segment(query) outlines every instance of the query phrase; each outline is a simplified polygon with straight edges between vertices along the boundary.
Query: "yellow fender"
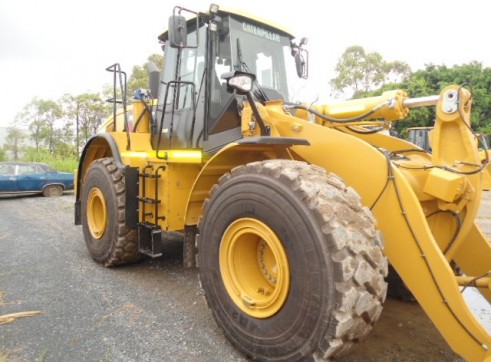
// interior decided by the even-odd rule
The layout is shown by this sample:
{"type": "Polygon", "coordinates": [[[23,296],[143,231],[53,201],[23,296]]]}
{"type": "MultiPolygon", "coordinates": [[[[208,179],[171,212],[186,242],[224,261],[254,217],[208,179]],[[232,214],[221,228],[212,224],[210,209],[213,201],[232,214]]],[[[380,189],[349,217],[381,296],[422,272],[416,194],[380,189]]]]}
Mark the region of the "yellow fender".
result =
{"type": "Polygon", "coordinates": [[[256,161],[260,161],[268,159],[292,159],[288,149],[291,145],[287,142],[273,145],[269,144],[249,143],[240,143],[238,142],[227,145],[214,155],[203,167],[195,181],[192,188],[188,199],[185,220],[185,225],[197,225],[199,218],[202,214],[202,205],[204,201],[209,195],[209,193],[213,186],[218,183],[220,177],[234,168],[241,165],[256,161]]]}

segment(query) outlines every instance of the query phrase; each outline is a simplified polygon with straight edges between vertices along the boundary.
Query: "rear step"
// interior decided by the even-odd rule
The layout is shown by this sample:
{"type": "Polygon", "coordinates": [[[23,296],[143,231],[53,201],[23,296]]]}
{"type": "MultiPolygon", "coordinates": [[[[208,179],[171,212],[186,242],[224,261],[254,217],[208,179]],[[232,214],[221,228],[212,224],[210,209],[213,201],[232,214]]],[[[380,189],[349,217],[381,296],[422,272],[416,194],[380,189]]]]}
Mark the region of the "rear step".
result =
{"type": "Polygon", "coordinates": [[[162,230],[160,226],[155,224],[146,222],[138,223],[138,228],[139,252],[150,257],[154,258],[162,256],[162,230]]]}

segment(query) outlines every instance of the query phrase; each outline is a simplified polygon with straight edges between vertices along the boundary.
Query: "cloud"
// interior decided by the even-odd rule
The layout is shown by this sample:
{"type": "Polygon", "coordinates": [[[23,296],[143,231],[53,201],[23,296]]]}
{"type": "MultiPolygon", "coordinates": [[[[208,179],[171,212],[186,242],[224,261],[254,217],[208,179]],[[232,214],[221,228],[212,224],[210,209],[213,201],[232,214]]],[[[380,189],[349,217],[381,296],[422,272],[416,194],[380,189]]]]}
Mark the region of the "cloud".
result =
{"type": "MultiPolygon", "coordinates": [[[[88,91],[97,91],[112,80],[104,68],[116,62],[120,63],[129,74],[133,65],[142,65],[150,54],[161,52],[156,36],[164,31],[174,6],[180,3],[188,9],[206,11],[209,4],[199,0],[170,1],[154,0],[139,2],[124,0],[44,0],[40,2],[36,0],[0,1],[0,78],[2,82],[0,100],[3,111],[0,117],[0,125],[11,122],[17,112],[34,97],[56,99],[66,93],[78,94],[88,91]]],[[[484,0],[476,1],[471,15],[465,12],[465,7],[460,0],[447,0],[443,6],[438,2],[415,0],[410,4],[381,0],[372,2],[349,0],[330,2],[328,7],[319,7],[317,0],[305,0],[294,7],[261,0],[223,0],[219,5],[244,11],[285,26],[300,37],[307,36],[311,62],[310,85],[313,93],[325,90],[338,59],[347,47],[358,43],[370,52],[379,52],[387,61],[400,60],[408,62],[413,69],[421,68],[427,63],[454,65],[476,60],[491,65],[491,48],[482,45],[482,41],[489,32],[484,0]]]]}
{"type": "Polygon", "coordinates": [[[0,58],[0,62],[6,59],[15,59],[36,57],[36,54],[41,54],[41,43],[36,41],[30,28],[34,30],[35,27],[31,27],[29,20],[29,12],[26,12],[25,16],[19,18],[16,13],[19,9],[8,7],[10,3],[2,3],[0,6],[0,47],[2,54],[0,58]]]}

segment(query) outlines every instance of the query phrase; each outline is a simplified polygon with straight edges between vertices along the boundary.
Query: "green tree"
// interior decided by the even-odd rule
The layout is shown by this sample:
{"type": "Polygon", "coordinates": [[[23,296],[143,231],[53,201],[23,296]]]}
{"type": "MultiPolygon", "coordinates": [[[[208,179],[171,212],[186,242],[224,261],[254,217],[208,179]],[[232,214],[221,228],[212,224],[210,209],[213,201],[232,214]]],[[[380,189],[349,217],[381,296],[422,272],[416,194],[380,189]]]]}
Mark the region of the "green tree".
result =
{"type": "MultiPolygon", "coordinates": [[[[425,69],[416,72],[405,82],[409,88],[415,84],[424,84],[426,94],[421,94],[419,91],[411,92],[411,97],[435,94],[439,94],[444,87],[452,84],[467,85],[466,88],[472,91],[473,98],[471,120],[473,128],[478,132],[485,133],[491,132],[491,97],[490,93],[491,77],[491,68],[484,68],[480,62],[473,61],[467,64],[460,65],[456,65],[450,68],[444,65],[427,65],[425,69]]],[[[434,120],[434,112],[430,114],[431,119],[430,122],[434,120]]]]}
{"type": "Polygon", "coordinates": [[[23,142],[27,137],[25,131],[15,125],[13,125],[7,129],[6,143],[4,147],[5,151],[9,151],[12,155],[14,160],[18,160],[22,151],[24,146],[23,142]]]}
{"type": "Polygon", "coordinates": [[[411,72],[410,67],[403,61],[386,62],[378,52],[368,53],[360,46],[352,46],[347,48],[338,61],[336,68],[336,76],[330,82],[331,86],[336,94],[343,94],[351,93],[351,98],[358,98],[364,96],[369,92],[373,90],[378,89],[389,83],[399,82],[407,77],[411,72]]]}
{"type": "Polygon", "coordinates": [[[104,101],[102,99],[100,94],[94,93],[85,93],[75,96],[68,94],[64,95],[60,101],[63,109],[66,120],[65,128],[71,130],[75,129],[75,151],[77,155],[80,150],[80,146],[86,143],[90,137],[96,134],[98,129],[106,115],[107,111],[104,101]]]}
{"type": "Polygon", "coordinates": [[[30,138],[34,141],[36,150],[40,149],[42,138],[42,131],[44,124],[39,115],[38,108],[37,104],[38,104],[39,99],[35,97],[35,98],[22,109],[22,111],[17,114],[15,122],[19,124],[28,128],[30,133],[30,138]]]}
{"type": "Polygon", "coordinates": [[[132,72],[128,80],[127,85],[127,95],[130,99],[134,94],[136,90],[141,88],[145,90],[148,86],[148,73],[145,66],[134,65],[132,71],[132,72]]]}
{"type": "Polygon", "coordinates": [[[38,107],[39,115],[44,124],[41,134],[44,145],[46,146],[50,153],[54,153],[56,146],[60,139],[61,134],[56,128],[55,122],[62,119],[62,110],[60,106],[57,102],[50,100],[40,100],[38,107]]]}
{"type": "Polygon", "coordinates": [[[2,162],[7,161],[7,154],[4,148],[5,147],[0,147],[0,162],[2,162]]]}
{"type": "Polygon", "coordinates": [[[50,152],[54,152],[54,150],[58,141],[59,133],[56,132],[56,127],[55,123],[62,119],[62,111],[60,106],[57,102],[50,100],[46,100],[34,98],[30,103],[26,105],[21,113],[17,116],[17,120],[21,123],[27,125],[30,132],[31,139],[35,142],[36,148],[39,152],[40,147],[43,146],[47,147],[50,152]]]}
{"type": "MultiPolygon", "coordinates": [[[[425,66],[425,68],[414,72],[400,79],[396,82],[387,82],[368,92],[359,91],[356,95],[371,96],[379,95],[386,90],[399,89],[406,91],[411,98],[435,95],[439,95],[442,90],[447,86],[453,84],[460,84],[472,91],[473,99],[471,120],[473,129],[480,133],[491,133],[491,96],[490,92],[491,78],[491,68],[484,68],[480,62],[473,61],[467,64],[457,65],[450,67],[443,65],[436,65],[430,64],[425,66]]],[[[416,109],[412,109],[406,119],[394,123],[394,128],[398,131],[401,136],[406,137],[406,129],[410,127],[429,126],[433,126],[435,118],[435,107],[424,107],[416,109]]]]}
{"type": "Polygon", "coordinates": [[[132,73],[129,78],[127,84],[127,95],[130,99],[137,89],[148,89],[148,63],[153,62],[161,72],[163,68],[163,56],[159,54],[151,54],[147,59],[148,61],[141,66],[135,65],[132,70],[132,73]]]}
{"type": "Polygon", "coordinates": [[[161,72],[163,69],[163,64],[164,58],[162,54],[157,54],[155,53],[151,55],[146,59],[150,62],[153,62],[157,67],[161,72]]]}
{"type": "MultiPolygon", "coordinates": [[[[489,88],[491,84],[491,68],[484,68],[480,62],[473,61],[467,64],[451,66],[427,64],[425,69],[419,70],[413,73],[402,82],[389,84],[382,87],[371,95],[379,94],[388,89],[404,89],[412,98],[439,94],[447,86],[453,84],[467,85],[466,88],[472,91],[473,99],[471,118],[472,126],[474,130],[480,133],[487,133],[491,132],[491,96],[489,93],[489,88]]],[[[435,107],[422,107],[424,108],[412,109],[409,115],[406,119],[395,124],[395,128],[405,137],[405,131],[408,127],[427,126],[433,126],[436,115],[435,112],[435,107]]]]}
{"type": "MultiPolygon", "coordinates": [[[[137,89],[147,89],[149,81],[148,76],[148,66],[150,62],[154,63],[161,72],[162,70],[164,57],[160,54],[152,54],[146,59],[149,60],[142,65],[137,65],[133,66],[131,74],[127,80],[126,89],[126,101],[129,102],[133,97],[137,89]]],[[[119,81],[116,85],[116,97],[114,94],[114,84],[107,84],[103,86],[102,92],[102,96],[106,101],[105,110],[108,115],[112,115],[114,110],[114,106],[112,102],[107,101],[114,98],[121,102],[122,96],[119,81]]]]}

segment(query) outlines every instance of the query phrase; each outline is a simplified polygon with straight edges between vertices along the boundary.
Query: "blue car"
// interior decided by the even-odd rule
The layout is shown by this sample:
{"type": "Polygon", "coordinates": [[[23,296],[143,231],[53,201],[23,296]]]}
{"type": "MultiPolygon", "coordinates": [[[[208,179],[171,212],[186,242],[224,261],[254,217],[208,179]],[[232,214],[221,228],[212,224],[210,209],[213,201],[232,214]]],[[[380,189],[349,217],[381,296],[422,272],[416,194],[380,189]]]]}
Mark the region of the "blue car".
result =
{"type": "Polygon", "coordinates": [[[11,162],[0,162],[0,195],[36,194],[41,193],[47,197],[61,196],[65,190],[74,190],[74,174],[66,172],[59,172],[43,163],[11,162]]]}

